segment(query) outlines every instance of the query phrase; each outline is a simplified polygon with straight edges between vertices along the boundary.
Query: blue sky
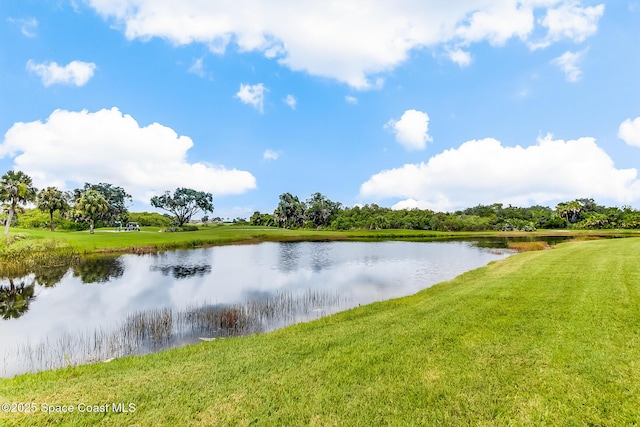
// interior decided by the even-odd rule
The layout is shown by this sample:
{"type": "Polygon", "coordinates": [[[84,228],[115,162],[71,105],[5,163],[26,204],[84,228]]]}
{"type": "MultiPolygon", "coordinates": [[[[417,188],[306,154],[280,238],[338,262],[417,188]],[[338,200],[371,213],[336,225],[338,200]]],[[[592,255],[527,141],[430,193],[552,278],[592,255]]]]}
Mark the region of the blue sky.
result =
{"type": "Polygon", "coordinates": [[[304,199],[318,191],[348,206],[373,202],[388,207],[419,207],[445,211],[494,202],[526,206],[593,196],[600,204],[640,207],[640,0],[608,2],[569,0],[471,0],[450,4],[434,1],[257,1],[213,2],[154,0],[2,0],[0,12],[0,170],[19,169],[31,175],[38,187],[78,188],[85,182],[109,182],[123,187],[134,196],[133,210],[150,210],[149,197],[182,186],[214,193],[215,217],[249,217],[253,211],[272,212],[281,193],[290,192],[304,199]]]}

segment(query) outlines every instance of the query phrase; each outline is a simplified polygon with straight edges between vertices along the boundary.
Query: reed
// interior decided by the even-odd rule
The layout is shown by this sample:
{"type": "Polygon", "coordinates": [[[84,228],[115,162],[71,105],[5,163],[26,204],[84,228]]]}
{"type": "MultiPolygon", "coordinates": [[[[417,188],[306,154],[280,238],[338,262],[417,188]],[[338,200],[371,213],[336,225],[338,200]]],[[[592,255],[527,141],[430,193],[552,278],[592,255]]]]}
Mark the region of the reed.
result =
{"type": "Polygon", "coordinates": [[[508,248],[520,252],[525,252],[543,250],[553,248],[545,241],[532,241],[528,242],[508,242],[508,248]]]}
{"type": "Polygon", "coordinates": [[[312,290],[301,292],[280,291],[271,296],[231,305],[213,305],[205,303],[174,309],[165,307],[131,313],[113,329],[97,328],[93,330],[62,335],[56,339],[46,339],[40,342],[21,345],[12,350],[6,348],[4,355],[3,375],[19,372],[33,372],[102,361],[109,361],[123,356],[145,354],[199,341],[260,333],[334,313],[346,307],[350,300],[335,293],[312,290]],[[15,368],[16,360],[21,368],[15,368]]]}
{"type": "Polygon", "coordinates": [[[78,252],[64,243],[53,239],[23,242],[19,239],[15,240],[15,235],[11,243],[0,248],[0,277],[18,277],[25,276],[31,273],[45,272],[49,269],[65,266],[72,266],[80,260],[80,256],[78,252]]]}

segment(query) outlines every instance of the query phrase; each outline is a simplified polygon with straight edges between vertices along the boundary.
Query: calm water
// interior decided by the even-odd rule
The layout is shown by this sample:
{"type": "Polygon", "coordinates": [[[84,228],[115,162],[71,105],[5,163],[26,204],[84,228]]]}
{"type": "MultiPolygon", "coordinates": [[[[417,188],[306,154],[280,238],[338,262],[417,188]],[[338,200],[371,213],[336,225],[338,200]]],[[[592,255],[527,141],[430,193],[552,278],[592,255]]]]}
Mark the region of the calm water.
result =
{"type": "Polygon", "coordinates": [[[408,295],[498,259],[506,257],[509,253],[480,248],[468,242],[298,242],[294,243],[267,243],[175,251],[151,255],[130,255],[86,259],[69,268],[52,269],[21,278],[0,279],[0,289],[17,289],[23,300],[13,302],[13,313],[5,307],[4,315],[14,317],[0,321],[2,376],[147,352],[209,338],[268,331],[290,324],[315,318],[363,304],[408,295]]]}

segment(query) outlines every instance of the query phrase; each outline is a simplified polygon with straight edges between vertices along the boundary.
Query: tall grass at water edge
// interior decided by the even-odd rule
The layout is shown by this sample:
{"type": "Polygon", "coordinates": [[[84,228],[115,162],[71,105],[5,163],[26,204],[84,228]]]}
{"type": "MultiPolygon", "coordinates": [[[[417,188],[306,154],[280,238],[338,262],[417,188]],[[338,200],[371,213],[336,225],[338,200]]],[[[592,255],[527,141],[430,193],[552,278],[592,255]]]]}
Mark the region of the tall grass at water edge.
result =
{"type": "Polygon", "coordinates": [[[24,370],[32,372],[101,361],[107,361],[124,356],[144,354],[202,340],[209,340],[260,333],[333,313],[349,304],[349,299],[336,293],[309,290],[302,292],[281,291],[272,296],[231,305],[198,304],[179,309],[161,308],[131,313],[115,329],[103,328],[76,333],[66,333],[55,339],[46,339],[40,342],[24,344],[12,350],[4,349],[4,367],[0,373],[7,374],[7,360],[19,360],[24,370]]]}

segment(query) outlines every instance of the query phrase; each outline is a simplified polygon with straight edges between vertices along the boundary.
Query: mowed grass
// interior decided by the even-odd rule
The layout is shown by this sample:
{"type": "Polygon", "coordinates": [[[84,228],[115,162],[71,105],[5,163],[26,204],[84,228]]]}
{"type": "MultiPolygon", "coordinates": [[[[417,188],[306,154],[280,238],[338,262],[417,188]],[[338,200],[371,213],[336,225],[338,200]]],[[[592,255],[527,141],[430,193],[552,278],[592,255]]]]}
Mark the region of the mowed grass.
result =
{"type": "Polygon", "coordinates": [[[552,250],[519,253],[408,297],[356,308],[336,315],[262,335],[213,341],[148,355],[0,380],[0,402],[34,402],[39,411],[31,414],[0,413],[0,425],[102,425],[106,426],[157,425],[450,425],[600,425],[607,426],[638,425],[640,415],[640,239],[629,238],[565,243],[552,250]],[[116,402],[136,404],[135,413],[117,413],[110,405],[106,413],[77,412],[78,405],[109,405],[116,402]],[[76,409],[72,414],[42,414],[41,404],[73,405],[76,409]]]}
{"type": "Polygon", "coordinates": [[[134,252],[196,247],[211,245],[222,245],[232,243],[250,243],[259,241],[280,240],[312,240],[316,238],[333,238],[331,233],[300,230],[296,231],[266,227],[211,226],[203,227],[199,230],[190,232],[162,232],[158,227],[143,227],[141,232],[116,232],[111,228],[96,229],[95,233],[90,235],[88,231],[74,232],[57,231],[53,233],[47,230],[37,229],[16,229],[12,230],[15,234],[25,236],[29,241],[38,240],[47,241],[53,239],[70,246],[82,253],[118,251],[127,252],[134,252]]]}
{"type": "MultiPolygon", "coordinates": [[[[522,237],[533,238],[547,236],[573,236],[577,237],[621,235],[631,236],[640,234],[637,230],[602,230],[540,231],[531,233],[513,232],[442,232],[426,230],[412,230],[398,229],[341,231],[321,230],[293,230],[270,227],[222,225],[218,226],[200,227],[198,231],[186,232],[162,232],[156,227],[143,227],[141,232],[115,232],[113,228],[96,229],[95,235],[85,231],[78,232],[58,231],[52,232],[42,229],[11,229],[10,240],[21,239],[10,246],[14,249],[24,247],[35,250],[41,247],[60,246],[69,247],[81,253],[108,252],[149,252],[181,248],[189,248],[240,243],[254,243],[266,241],[358,240],[401,239],[418,240],[461,239],[493,236],[504,237],[522,237]]],[[[0,253],[6,243],[0,240],[0,253]]]]}

